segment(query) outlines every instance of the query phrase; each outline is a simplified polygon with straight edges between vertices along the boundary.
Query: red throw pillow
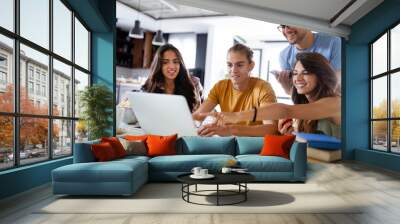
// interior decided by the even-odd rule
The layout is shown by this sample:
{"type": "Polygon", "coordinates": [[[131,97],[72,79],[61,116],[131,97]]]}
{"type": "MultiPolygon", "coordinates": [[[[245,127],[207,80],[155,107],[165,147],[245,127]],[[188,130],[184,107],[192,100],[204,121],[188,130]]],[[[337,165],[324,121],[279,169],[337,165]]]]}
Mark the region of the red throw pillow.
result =
{"type": "Polygon", "coordinates": [[[111,144],[107,142],[103,142],[98,144],[93,144],[91,145],[91,149],[97,161],[107,161],[112,160],[117,158],[117,157],[113,148],[111,144]]]}
{"type": "Polygon", "coordinates": [[[123,136],[123,138],[129,141],[138,141],[138,140],[142,141],[146,141],[146,140],[148,136],[149,135],[140,135],[136,136],[132,135],[127,135],[123,136]]]}
{"type": "Polygon", "coordinates": [[[176,135],[168,136],[148,135],[147,139],[148,155],[152,157],[156,156],[167,155],[174,155],[176,154],[176,150],[175,146],[176,146],[177,135],[175,134],[176,135]]]}
{"type": "Polygon", "coordinates": [[[289,159],[290,151],[290,149],[296,137],[295,135],[284,135],[280,136],[274,135],[265,135],[264,140],[264,144],[262,149],[260,153],[260,155],[265,156],[280,156],[289,159]]]}
{"type": "Polygon", "coordinates": [[[110,143],[110,144],[115,152],[116,157],[118,158],[125,157],[126,155],[126,151],[121,143],[117,137],[103,137],[102,139],[101,137],[101,142],[106,142],[110,143]]]}

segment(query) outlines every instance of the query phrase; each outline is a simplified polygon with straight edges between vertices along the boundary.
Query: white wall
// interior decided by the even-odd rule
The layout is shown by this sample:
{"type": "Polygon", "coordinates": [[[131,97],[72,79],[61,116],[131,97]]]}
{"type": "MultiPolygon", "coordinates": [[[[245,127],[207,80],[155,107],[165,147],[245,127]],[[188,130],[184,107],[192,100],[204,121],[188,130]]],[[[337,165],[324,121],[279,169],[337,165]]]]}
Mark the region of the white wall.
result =
{"type": "Polygon", "coordinates": [[[216,82],[224,78],[227,73],[226,66],[226,57],[227,51],[233,44],[233,34],[229,30],[225,30],[222,26],[210,26],[208,33],[207,45],[206,60],[205,76],[204,85],[204,91],[206,96],[216,82]]]}
{"type": "MultiPolygon", "coordinates": [[[[278,98],[289,98],[290,96],[286,94],[281,86],[277,81],[275,77],[269,71],[276,70],[280,70],[279,56],[281,51],[289,44],[286,42],[268,42],[254,41],[250,41],[245,44],[254,49],[262,49],[261,68],[261,72],[259,75],[257,70],[252,71],[252,75],[260,78],[269,82],[274,90],[275,93],[278,98]]],[[[287,103],[291,104],[291,100],[278,99],[278,102],[287,103]]]]}
{"type": "Polygon", "coordinates": [[[182,55],[185,65],[187,69],[195,68],[196,58],[196,53],[197,37],[195,33],[174,33],[169,35],[168,43],[169,43],[173,45],[179,50],[182,55]]]}

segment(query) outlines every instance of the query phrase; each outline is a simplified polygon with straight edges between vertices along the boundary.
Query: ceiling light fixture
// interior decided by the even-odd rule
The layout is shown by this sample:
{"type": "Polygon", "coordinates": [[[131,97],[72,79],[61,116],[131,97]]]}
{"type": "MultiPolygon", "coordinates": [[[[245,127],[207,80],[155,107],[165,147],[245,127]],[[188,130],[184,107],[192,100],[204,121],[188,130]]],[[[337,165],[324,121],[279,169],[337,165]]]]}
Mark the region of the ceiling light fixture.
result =
{"type": "Polygon", "coordinates": [[[129,37],[139,39],[143,39],[144,37],[144,33],[142,28],[140,28],[140,22],[139,20],[135,20],[135,24],[133,28],[131,29],[129,33],[129,37]]]}
{"type": "Polygon", "coordinates": [[[144,32],[142,28],[140,26],[139,16],[140,14],[140,0],[138,2],[137,18],[134,23],[134,27],[130,30],[129,35],[130,38],[141,39],[145,38],[144,37],[144,32]]]}
{"type": "Polygon", "coordinates": [[[156,34],[153,39],[152,43],[153,45],[157,45],[160,46],[165,44],[165,40],[163,36],[163,34],[161,30],[157,30],[156,34]]]}
{"type": "MultiPolygon", "coordinates": [[[[159,30],[157,30],[156,34],[153,39],[152,43],[153,45],[157,45],[159,46],[164,45],[166,41],[165,40],[163,36],[163,34],[161,30],[161,23],[162,25],[161,20],[159,21],[160,25],[159,24],[160,28],[159,30]]],[[[163,8],[163,4],[161,4],[161,8],[160,17],[158,19],[162,18],[163,8]]]]}

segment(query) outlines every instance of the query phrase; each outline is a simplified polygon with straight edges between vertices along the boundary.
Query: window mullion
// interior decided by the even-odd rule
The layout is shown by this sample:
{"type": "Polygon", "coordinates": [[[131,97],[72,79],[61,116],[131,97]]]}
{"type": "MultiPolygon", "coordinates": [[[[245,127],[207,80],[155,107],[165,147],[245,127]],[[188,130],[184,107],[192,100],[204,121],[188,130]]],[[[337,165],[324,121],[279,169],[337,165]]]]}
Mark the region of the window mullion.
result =
{"type": "MultiPolygon", "coordinates": [[[[71,42],[72,49],[71,50],[72,62],[73,66],[71,68],[71,89],[72,93],[71,96],[72,100],[71,111],[71,117],[76,118],[75,115],[75,67],[75,23],[74,19],[75,17],[75,13],[76,12],[72,11],[71,20],[72,25],[71,34],[72,35],[71,42]]],[[[72,155],[74,154],[75,132],[76,121],[72,121],[71,124],[72,122],[71,145],[72,155]]]]}
{"type": "Polygon", "coordinates": [[[370,119],[369,126],[369,141],[370,149],[373,149],[373,120],[372,122],[373,116],[373,81],[372,77],[373,67],[373,59],[372,61],[373,55],[373,47],[372,43],[369,47],[369,53],[370,51],[369,60],[369,83],[369,121],[370,119]]]}
{"type": "MultiPolygon", "coordinates": [[[[14,38],[14,69],[13,67],[14,72],[14,114],[20,114],[20,104],[19,106],[20,98],[20,42],[18,38],[14,38]]],[[[19,166],[20,162],[20,155],[19,151],[20,147],[19,148],[20,142],[20,119],[18,116],[14,116],[14,157],[13,155],[14,161],[14,166],[19,166]]],[[[18,36],[20,32],[20,17],[19,13],[20,5],[20,0],[14,0],[14,30],[18,36]]]]}
{"type": "MultiPolygon", "coordinates": [[[[52,119],[53,113],[53,96],[52,92],[53,88],[53,59],[52,55],[49,55],[49,62],[48,81],[49,85],[48,86],[49,109],[48,111],[50,118],[49,116],[48,123],[48,140],[49,144],[48,145],[49,159],[52,159],[53,157],[53,117],[52,119]]],[[[50,52],[53,52],[53,0],[49,0],[49,48],[50,52]]]]}
{"type": "MultiPolygon", "coordinates": [[[[387,74],[387,118],[391,118],[391,73],[387,74]]],[[[390,60],[391,62],[390,53],[391,46],[390,43],[390,30],[388,30],[387,35],[387,48],[388,46],[387,53],[387,71],[390,71],[390,60]]],[[[388,152],[391,152],[391,121],[392,120],[388,119],[387,124],[387,138],[388,144],[387,142],[388,148],[387,146],[388,152]]]]}

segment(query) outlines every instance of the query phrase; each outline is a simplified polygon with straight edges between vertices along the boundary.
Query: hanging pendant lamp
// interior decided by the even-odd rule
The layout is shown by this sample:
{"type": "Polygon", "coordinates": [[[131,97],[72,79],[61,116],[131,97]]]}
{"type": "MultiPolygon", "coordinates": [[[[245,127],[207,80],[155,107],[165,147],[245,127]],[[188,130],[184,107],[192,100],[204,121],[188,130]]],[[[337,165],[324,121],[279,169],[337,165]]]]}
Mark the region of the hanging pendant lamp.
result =
{"type": "Polygon", "coordinates": [[[161,30],[157,30],[156,34],[153,39],[152,43],[153,45],[157,45],[160,46],[165,44],[165,40],[163,36],[163,34],[161,30]]]}
{"type": "Polygon", "coordinates": [[[138,39],[142,39],[144,38],[144,34],[143,30],[140,26],[140,22],[139,20],[135,20],[135,24],[133,28],[131,29],[129,33],[129,37],[138,39]]]}
{"type": "Polygon", "coordinates": [[[130,30],[129,35],[130,38],[141,39],[145,38],[144,37],[144,32],[142,28],[140,26],[139,16],[140,14],[140,0],[138,0],[138,7],[137,14],[137,18],[134,23],[134,27],[130,30]]]}
{"type": "MultiPolygon", "coordinates": [[[[156,45],[160,46],[165,44],[165,38],[164,40],[163,34],[161,30],[161,28],[159,28],[156,33],[157,34],[153,37],[152,44],[154,45],[156,45]]],[[[163,11],[163,4],[161,4],[161,11],[159,17],[159,19],[162,19],[163,11]]],[[[161,27],[161,20],[159,20],[159,27],[161,27]]]]}

